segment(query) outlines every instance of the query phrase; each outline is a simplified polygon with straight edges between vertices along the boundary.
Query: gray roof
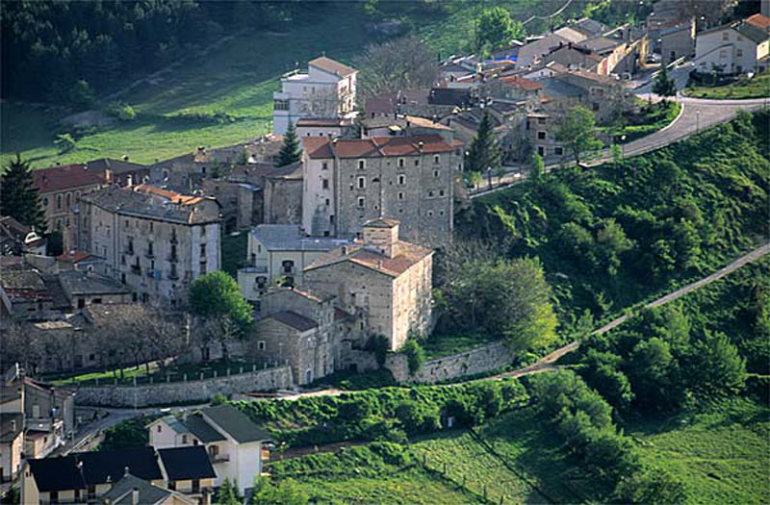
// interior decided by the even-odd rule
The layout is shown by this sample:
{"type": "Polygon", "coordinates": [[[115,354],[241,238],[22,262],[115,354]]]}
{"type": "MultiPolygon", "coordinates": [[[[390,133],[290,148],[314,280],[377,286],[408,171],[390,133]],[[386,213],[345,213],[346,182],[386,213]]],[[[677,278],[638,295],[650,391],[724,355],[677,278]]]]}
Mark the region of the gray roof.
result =
{"type": "Polygon", "coordinates": [[[112,505],[132,505],[132,491],[137,489],[139,498],[138,503],[145,505],[153,505],[161,503],[174,492],[155,486],[144,480],[127,473],[106,493],[101,498],[102,503],[109,503],[112,505]]]}
{"type": "Polygon", "coordinates": [[[224,404],[207,408],[202,410],[202,414],[211,420],[221,429],[227,433],[239,443],[245,443],[266,440],[270,439],[270,435],[263,429],[250,420],[251,419],[239,410],[229,404],[224,404]]]}
{"type": "Polygon", "coordinates": [[[226,439],[224,436],[206,422],[200,414],[193,414],[182,420],[182,424],[186,427],[189,432],[205,444],[211,442],[222,441],[226,439]]]}
{"type": "Polygon", "coordinates": [[[109,277],[91,272],[85,272],[74,270],[61,272],[59,275],[60,282],[65,291],[73,295],[110,294],[126,294],[131,291],[124,285],[118,281],[109,277]]]}
{"type": "Polygon", "coordinates": [[[297,225],[290,225],[265,224],[259,225],[252,229],[252,234],[268,251],[319,251],[323,252],[328,251],[340,246],[352,243],[350,240],[341,238],[327,237],[309,237],[304,235],[301,231],[301,227],[297,225]]]}
{"type": "Polygon", "coordinates": [[[579,97],[586,94],[585,90],[559,79],[549,78],[541,81],[543,88],[543,95],[558,98],[579,97]]]}
{"type": "Polygon", "coordinates": [[[744,22],[740,22],[733,28],[742,35],[749,39],[758,44],[770,38],[770,34],[769,34],[760,28],[750,23],[744,22]]]}
{"type": "Polygon", "coordinates": [[[17,438],[23,429],[24,421],[23,413],[0,413],[0,442],[5,443],[10,442],[17,438]]]}
{"type": "Polygon", "coordinates": [[[612,49],[616,48],[621,42],[606,37],[600,36],[586,40],[579,43],[580,46],[585,47],[599,53],[612,49]]]}
{"type": "Polygon", "coordinates": [[[316,322],[292,311],[281,311],[268,315],[265,319],[273,319],[299,331],[306,331],[314,328],[318,326],[316,322]]]}
{"type": "MultiPolygon", "coordinates": [[[[181,223],[183,224],[213,222],[219,221],[219,216],[206,218],[201,212],[194,212],[198,204],[176,203],[158,194],[121,188],[117,186],[111,186],[81,196],[82,201],[87,202],[114,213],[125,215],[153,218],[159,220],[181,223]]],[[[208,199],[201,197],[198,203],[208,199]]]]}

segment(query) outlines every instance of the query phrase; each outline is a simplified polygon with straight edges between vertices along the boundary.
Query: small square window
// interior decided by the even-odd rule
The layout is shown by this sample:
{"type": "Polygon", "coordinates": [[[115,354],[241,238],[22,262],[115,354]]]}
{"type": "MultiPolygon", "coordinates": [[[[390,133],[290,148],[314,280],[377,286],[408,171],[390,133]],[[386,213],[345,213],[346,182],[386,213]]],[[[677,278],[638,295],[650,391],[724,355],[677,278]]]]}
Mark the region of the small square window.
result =
{"type": "Polygon", "coordinates": [[[434,155],[433,162],[434,160],[434,164],[439,164],[440,162],[440,156],[438,155],[434,155]]]}
{"type": "Polygon", "coordinates": [[[414,162],[414,164],[415,166],[419,166],[419,159],[415,159],[414,162]]]}
{"type": "Polygon", "coordinates": [[[257,346],[258,350],[262,351],[265,350],[266,346],[266,342],[264,341],[258,341],[257,346]]]}
{"type": "Polygon", "coordinates": [[[358,177],[357,182],[357,187],[360,189],[364,189],[366,185],[366,182],[365,177],[358,177]]]}
{"type": "Polygon", "coordinates": [[[403,158],[399,158],[398,161],[398,166],[399,168],[403,168],[405,165],[405,160],[403,158]]]}
{"type": "Polygon", "coordinates": [[[359,197],[357,200],[357,205],[359,208],[363,208],[365,205],[365,198],[363,197],[359,197]]]}
{"type": "Polygon", "coordinates": [[[433,174],[434,178],[438,178],[440,175],[440,174],[439,170],[434,170],[433,174]]]}
{"type": "Polygon", "coordinates": [[[403,192],[399,192],[398,194],[398,198],[399,200],[403,200],[404,198],[404,194],[403,192]]]}
{"type": "Polygon", "coordinates": [[[538,131],[537,136],[537,137],[539,140],[543,140],[546,139],[546,132],[544,131],[538,131]]]}
{"type": "Polygon", "coordinates": [[[323,162],[322,165],[322,170],[327,170],[328,168],[328,164],[327,162],[323,162]]]}
{"type": "Polygon", "coordinates": [[[365,160],[358,160],[358,168],[361,169],[365,169],[365,160]]]}
{"type": "Polygon", "coordinates": [[[322,188],[325,189],[329,189],[329,180],[327,179],[322,179],[322,188]]]}

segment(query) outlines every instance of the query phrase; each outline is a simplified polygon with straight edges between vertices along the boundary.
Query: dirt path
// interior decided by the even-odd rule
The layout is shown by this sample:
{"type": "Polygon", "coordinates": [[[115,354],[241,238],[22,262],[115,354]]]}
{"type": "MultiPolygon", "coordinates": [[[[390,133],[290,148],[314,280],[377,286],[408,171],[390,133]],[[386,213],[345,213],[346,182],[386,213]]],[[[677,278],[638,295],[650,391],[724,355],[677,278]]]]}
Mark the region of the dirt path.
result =
{"type": "MultiPolygon", "coordinates": [[[[741,257],[710,275],[646,304],[644,308],[653,308],[666,304],[724,277],[749,263],[755,261],[770,252],[770,242],[741,257]]],[[[580,345],[578,341],[574,341],[549,354],[532,364],[517,370],[488,377],[479,380],[514,378],[539,373],[558,370],[559,367],[554,364],[564,355],[577,349],[580,345]]],[[[624,314],[594,331],[593,334],[603,334],[622,324],[629,318],[629,314],[624,314]]]]}

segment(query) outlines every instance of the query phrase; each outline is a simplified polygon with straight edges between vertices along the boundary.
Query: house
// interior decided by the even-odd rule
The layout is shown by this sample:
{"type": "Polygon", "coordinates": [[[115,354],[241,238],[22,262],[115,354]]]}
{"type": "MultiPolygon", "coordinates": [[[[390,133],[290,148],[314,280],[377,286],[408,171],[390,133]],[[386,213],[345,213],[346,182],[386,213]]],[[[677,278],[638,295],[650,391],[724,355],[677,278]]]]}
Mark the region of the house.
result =
{"type": "Polygon", "coordinates": [[[301,161],[286,166],[273,169],[263,177],[263,224],[297,225],[301,223],[302,216],[303,169],[301,161]]]}
{"type": "Polygon", "coordinates": [[[100,504],[106,505],[198,505],[198,501],[190,498],[178,492],[158,486],[152,484],[147,481],[134,476],[130,472],[126,472],[122,478],[112,486],[110,490],[101,496],[100,504]]]}
{"type": "Polygon", "coordinates": [[[81,230],[80,249],[104,258],[108,274],[131,288],[143,302],[151,300],[166,300],[174,304],[183,299],[188,285],[200,275],[219,270],[221,265],[220,246],[221,223],[220,206],[214,198],[186,195],[148,185],[141,185],[131,188],[110,187],[82,196],[79,226],[81,230]]]}
{"type": "Polygon", "coordinates": [[[323,256],[304,269],[304,286],[313,292],[334,293],[337,297],[337,307],[349,314],[361,314],[359,329],[367,335],[384,335],[388,340],[390,350],[397,350],[405,343],[411,331],[426,334],[431,330],[432,263],[433,251],[417,245],[400,240],[399,234],[400,222],[394,219],[380,218],[364,222],[362,245],[340,247],[323,256]]]}
{"type": "Polygon", "coordinates": [[[343,136],[350,129],[354,121],[350,118],[299,118],[295,124],[296,128],[297,137],[315,136],[338,137],[343,136]]]}
{"type": "Polygon", "coordinates": [[[539,62],[543,56],[549,53],[555,48],[571,43],[578,43],[588,38],[584,32],[567,27],[563,27],[542,37],[529,39],[527,43],[518,50],[517,68],[527,68],[539,62]]]}
{"type": "MultiPolygon", "coordinates": [[[[219,486],[226,479],[236,484],[241,492],[253,486],[253,478],[262,473],[262,443],[270,439],[269,434],[250,420],[247,416],[231,405],[224,404],[203,409],[180,417],[168,416],[155,420],[147,426],[149,435],[150,444],[161,456],[165,469],[171,463],[178,463],[181,474],[170,473],[168,478],[182,476],[189,478],[189,473],[195,469],[185,451],[194,448],[207,455],[206,462],[211,462],[215,474],[213,478],[214,486],[219,486]]],[[[201,460],[198,474],[202,473],[206,466],[201,460]]],[[[178,482],[182,479],[172,479],[178,482]]]]}
{"type": "Polygon", "coordinates": [[[357,70],[324,56],[309,61],[307,74],[296,71],[284,75],[281,79],[282,90],[273,94],[274,102],[274,133],[283,135],[291,124],[295,124],[300,118],[343,118],[352,119],[356,113],[356,92],[357,70]]]}
{"type": "Polygon", "coordinates": [[[597,71],[604,58],[591,49],[580,45],[573,45],[572,42],[555,47],[548,53],[543,56],[542,61],[545,64],[553,62],[568,68],[578,68],[590,71],[597,71]]]}
{"type": "Polygon", "coordinates": [[[75,211],[81,195],[102,187],[109,183],[104,179],[104,173],[88,169],[87,165],[79,164],[69,164],[56,166],[33,171],[34,184],[39,194],[44,212],[48,231],[61,231],[64,250],[70,250],[77,243],[75,211]]]}
{"type": "Polygon", "coordinates": [[[435,121],[421,117],[402,114],[394,114],[391,116],[381,116],[373,118],[366,118],[361,121],[361,138],[381,137],[390,136],[407,136],[436,134],[441,136],[445,140],[451,143],[454,137],[454,133],[452,129],[435,121]]]}
{"type": "Polygon", "coordinates": [[[256,302],[270,285],[280,282],[287,286],[301,285],[303,281],[302,277],[304,268],[331,250],[340,246],[353,243],[349,238],[321,237],[308,237],[299,225],[258,225],[251,230],[248,240],[247,266],[238,271],[238,281],[245,299],[256,302]]]}
{"type": "Polygon", "coordinates": [[[30,228],[20,223],[11,216],[0,216],[0,255],[7,256],[11,255],[15,256],[19,256],[26,253],[41,255],[45,254],[47,241],[30,228]]]}
{"type": "Polygon", "coordinates": [[[768,60],[770,52],[770,34],[767,29],[761,27],[770,24],[770,19],[760,15],[755,15],[749,18],[700,32],[696,37],[695,59],[694,60],[696,71],[700,73],[739,74],[750,72],[761,72],[768,68],[768,60]]]}
{"type": "Polygon", "coordinates": [[[188,447],[155,451],[151,446],[143,448],[79,453],[71,453],[66,456],[27,460],[22,479],[22,504],[39,504],[95,502],[110,492],[114,486],[129,474],[154,486],[180,492],[196,502],[207,504],[213,487],[214,471],[203,447],[188,447]]]}
{"type": "Polygon", "coordinates": [[[345,332],[339,325],[340,318],[344,316],[335,307],[336,298],[332,295],[302,290],[298,288],[270,288],[261,299],[260,316],[255,325],[255,340],[252,344],[250,354],[255,357],[288,363],[292,369],[295,384],[305,385],[332,373],[340,361],[338,345],[345,337],[345,332]]]}
{"type": "Polygon", "coordinates": [[[106,273],[106,266],[103,258],[81,251],[65,252],[56,257],[56,267],[59,272],[73,270],[83,272],[94,272],[104,274],[106,273]]]}
{"type": "Polygon", "coordinates": [[[660,40],[661,62],[664,65],[668,65],[680,58],[689,58],[695,54],[696,28],[695,17],[681,20],[675,20],[661,30],[659,36],[660,40]]]}
{"type": "Polygon", "coordinates": [[[73,270],[59,272],[58,279],[73,308],[81,309],[88,305],[105,303],[109,304],[130,302],[132,297],[131,290],[117,280],[107,276],[93,272],[73,270]]]}
{"type": "Polygon", "coordinates": [[[0,414],[0,483],[16,479],[21,469],[22,463],[22,456],[24,441],[23,432],[24,418],[23,413],[2,411],[0,414]]]}
{"type": "Polygon", "coordinates": [[[150,175],[150,166],[134,163],[129,161],[128,156],[124,156],[123,159],[119,160],[108,158],[103,158],[89,161],[85,163],[87,170],[101,173],[104,180],[110,183],[122,186],[131,186],[147,182],[150,175]]]}
{"type": "Polygon", "coordinates": [[[349,237],[360,235],[364,223],[384,215],[396,216],[403,225],[403,235],[406,240],[432,247],[444,246],[450,243],[453,225],[453,199],[455,174],[462,169],[462,156],[460,147],[443,139],[440,135],[415,135],[333,140],[319,137],[303,138],[303,165],[304,173],[303,206],[303,229],[311,236],[349,237]]]}

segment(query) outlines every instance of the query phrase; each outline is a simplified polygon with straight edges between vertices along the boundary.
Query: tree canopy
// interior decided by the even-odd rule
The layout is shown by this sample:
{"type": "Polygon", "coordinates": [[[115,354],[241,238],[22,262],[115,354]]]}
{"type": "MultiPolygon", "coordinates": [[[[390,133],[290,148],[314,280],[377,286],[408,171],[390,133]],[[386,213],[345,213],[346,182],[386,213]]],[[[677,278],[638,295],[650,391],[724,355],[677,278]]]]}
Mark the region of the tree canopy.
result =
{"type": "Polygon", "coordinates": [[[18,153],[15,159],[11,161],[0,178],[0,214],[12,217],[21,223],[32,228],[38,232],[45,232],[46,228],[44,209],[41,204],[37,189],[34,184],[33,176],[28,162],[22,160],[18,153]]]}
{"type": "Polygon", "coordinates": [[[301,151],[298,138],[296,134],[296,129],[294,124],[290,123],[287,131],[284,136],[283,143],[275,159],[275,166],[278,167],[289,165],[298,161],[301,159],[301,151]]]}
{"type": "Polygon", "coordinates": [[[514,21],[511,17],[510,13],[503,7],[498,6],[493,8],[484,9],[478,19],[478,25],[476,33],[476,50],[490,51],[501,48],[508,47],[514,39],[522,39],[526,34],[523,24],[519,21],[514,21]]]}
{"type": "Polygon", "coordinates": [[[194,314],[206,319],[224,319],[230,321],[234,326],[234,331],[237,336],[242,338],[246,336],[253,323],[253,309],[243,297],[239,286],[230,276],[221,271],[214,271],[201,276],[193,281],[190,287],[189,298],[190,309],[194,314]]]}
{"type": "Polygon", "coordinates": [[[593,112],[582,106],[576,106],[569,110],[566,115],[563,123],[556,133],[556,140],[565,143],[568,148],[572,153],[576,163],[580,163],[581,154],[601,148],[602,144],[596,137],[596,122],[593,112]]]}

